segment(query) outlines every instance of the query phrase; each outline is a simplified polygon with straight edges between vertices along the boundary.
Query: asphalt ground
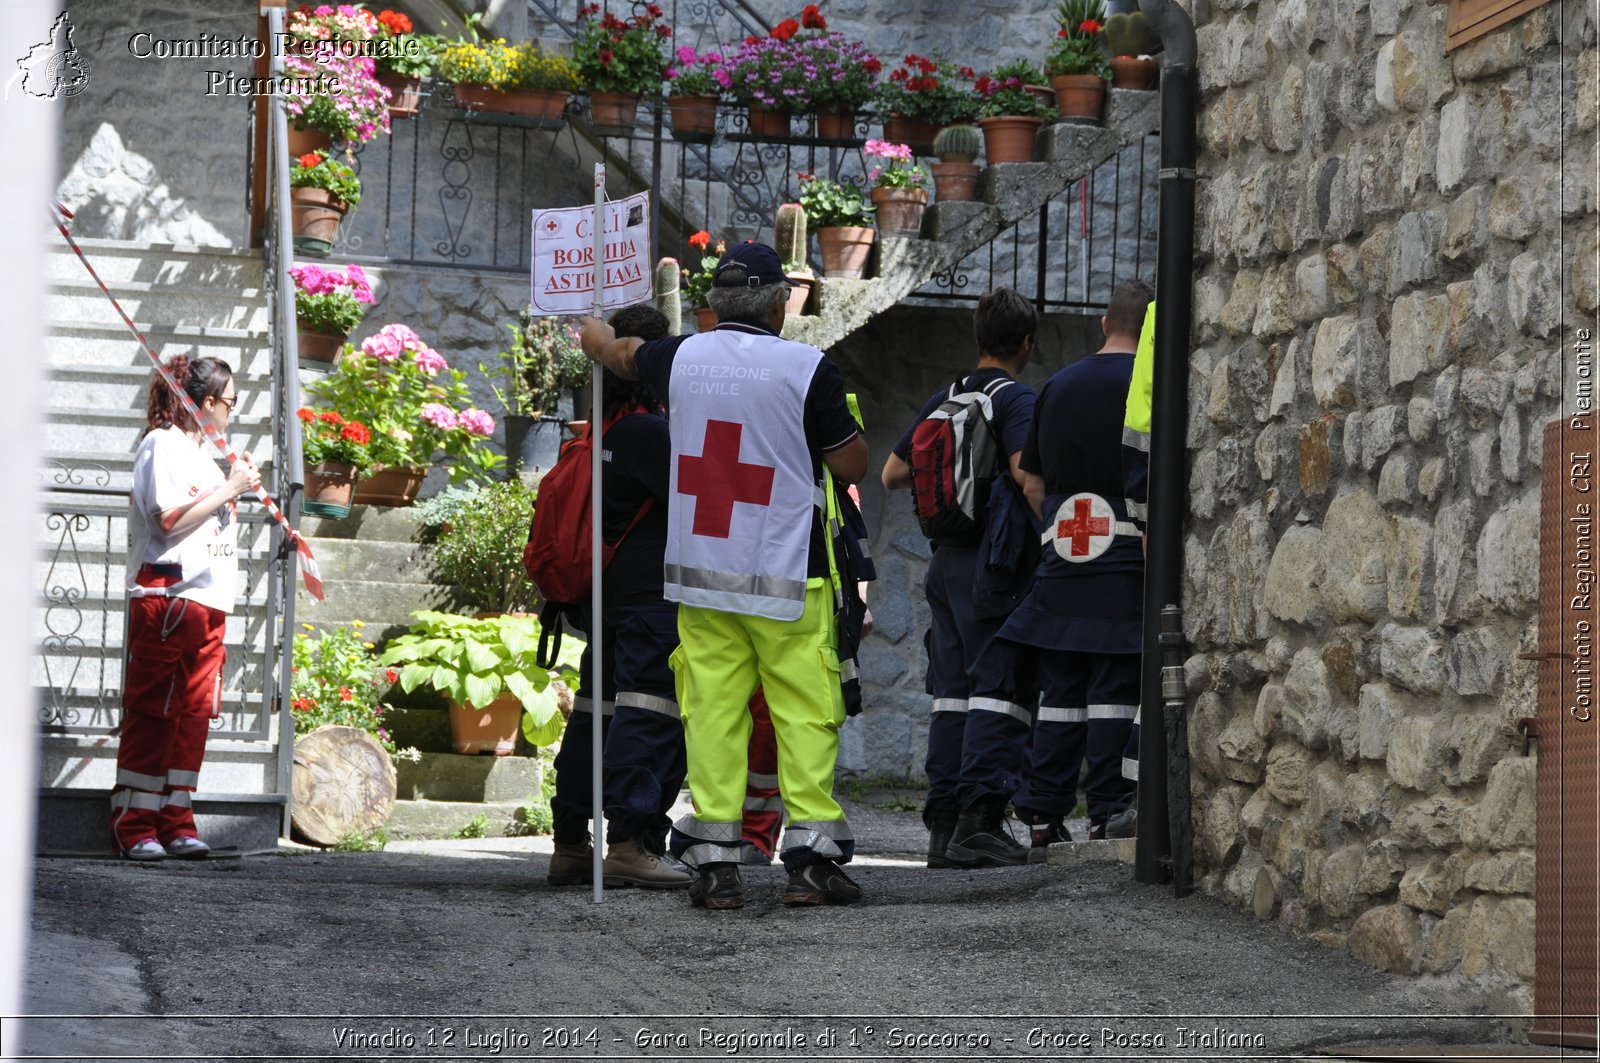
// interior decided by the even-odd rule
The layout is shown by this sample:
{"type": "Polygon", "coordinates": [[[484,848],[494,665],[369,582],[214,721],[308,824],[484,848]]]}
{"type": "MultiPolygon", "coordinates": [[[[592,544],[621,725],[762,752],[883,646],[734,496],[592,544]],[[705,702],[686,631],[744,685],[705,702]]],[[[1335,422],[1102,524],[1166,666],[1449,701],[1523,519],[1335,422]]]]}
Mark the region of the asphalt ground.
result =
{"type": "Polygon", "coordinates": [[[1508,1024],[1492,1017],[1460,1017],[1423,982],[1374,972],[1369,965],[1204,895],[1175,900],[1168,887],[1136,884],[1130,869],[1083,843],[1075,860],[1010,869],[935,871],[922,867],[925,836],[916,813],[849,803],[859,854],[849,870],[866,895],[853,906],[788,910],[779,901],[786,878],[780,866],[746,869],[747,906],[727,913],[693,909],[682,891],[612,890],[596,905],[589,887],[546,887],[549,838],[396,843],[376,854],[286,850],[247,858],[141,865],[111,860],[41,859],[36,863],[26,1026],[0,1029],[3,1058],[112,1059],[1086,1059],[1289,1059],[1340,1044],[1490,1044],[1514,1039],[1508,1024]]]}

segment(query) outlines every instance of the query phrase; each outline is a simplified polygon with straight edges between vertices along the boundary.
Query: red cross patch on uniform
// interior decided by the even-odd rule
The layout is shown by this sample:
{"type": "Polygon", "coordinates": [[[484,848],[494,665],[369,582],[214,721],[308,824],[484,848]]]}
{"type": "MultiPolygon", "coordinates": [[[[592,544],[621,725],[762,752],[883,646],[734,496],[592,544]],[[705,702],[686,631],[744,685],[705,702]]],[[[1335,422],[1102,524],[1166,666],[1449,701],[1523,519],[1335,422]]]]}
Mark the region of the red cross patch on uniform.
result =
{"type": "Polygon", "coordinates": [[[725,539],[729,537],[735,502],[764,506],[770,506],[775,467],[740,462],[739,457],[743,424],[712,419],[707,421],[705,438],[700,456],[680,454],[678,469],[678,494],[695,498],[695,511],[692,529],[694,535],[725,539]]]}
{"type": "Polygon", "coordinates": [[[1057,555],[1070,562],[1081,563],[1098,558],[1110,547],[1115,537],[1117,521],[1115,512],[1106,500],[1097,494],[1082,492],[1065,499],[1058,508],[1050,525],[1052,542],[1057,555]]]}

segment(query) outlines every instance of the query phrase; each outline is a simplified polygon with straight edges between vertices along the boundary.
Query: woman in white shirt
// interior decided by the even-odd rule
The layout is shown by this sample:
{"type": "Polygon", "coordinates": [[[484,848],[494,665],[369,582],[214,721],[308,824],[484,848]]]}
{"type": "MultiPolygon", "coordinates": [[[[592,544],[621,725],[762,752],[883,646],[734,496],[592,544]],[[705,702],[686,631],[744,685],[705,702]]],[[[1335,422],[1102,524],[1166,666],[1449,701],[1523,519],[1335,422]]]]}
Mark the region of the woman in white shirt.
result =
{"type": "Polygon", "coordinates": [[[210,848],[196,832],[191,803],[198,782],[210,720],[218,715],[224,658],[223,632],[237,592],[235,499],[259,485],[260,475],[247,451],[224,476],[205,428],[224,433],[238,399],[231,368],[220,359],[178,356],[166,363],[167,372],[199,409],[198,423],[159,375],[152,382],[147,408],[147,430],[134,459],[127,568],[129,653],[126,665],[116,787],[111,795],[113,835],[121,855],[134,860],[205,857],[210,848]]]}

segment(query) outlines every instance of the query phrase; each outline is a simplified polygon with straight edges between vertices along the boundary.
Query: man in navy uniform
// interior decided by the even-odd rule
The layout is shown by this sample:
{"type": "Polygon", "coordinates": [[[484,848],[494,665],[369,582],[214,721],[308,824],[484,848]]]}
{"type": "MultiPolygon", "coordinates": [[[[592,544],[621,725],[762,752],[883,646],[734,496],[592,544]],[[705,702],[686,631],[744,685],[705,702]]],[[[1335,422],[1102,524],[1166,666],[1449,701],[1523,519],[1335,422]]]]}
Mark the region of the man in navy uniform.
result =
{"type": "Polygon", "coordinates": [[[1087,752],[1088,770],[1083,782],[1093,837],[1104,837],[1106,822],[1131,804],[1134,784],[1122,776],[1121,761],[1138,702],[1141,641],[1143,558],[1139,528],[1131,521],[1123,491],[1122,442],[1125,403],[1145,309],[1153,293],[1140,281],[1116,289],[1101,325],[1106,340],[1098,352],[1057,372],[1041,391],[1021,465],[1028,504],[1043,523],[1042,554],[1030,592],[1002,626],[994,648],[972,675],[972,716],[983,710],[995,733],[988,741],[973,743],[970,724],[960,790],[962,813],[946,855],[965,866],[1012,866],[1027,862],[1029,849],[1011,838],[1002,824],[1008,799],[1024,823],[1055,831],[1075,806],[1080,769],[1087,752]],[[1027,783],[1020,783],[1030,725],[1034,734],[1027,783]],[[1040,692],[1036,714],[1028,707],[1034,689],[1040,692]]]}

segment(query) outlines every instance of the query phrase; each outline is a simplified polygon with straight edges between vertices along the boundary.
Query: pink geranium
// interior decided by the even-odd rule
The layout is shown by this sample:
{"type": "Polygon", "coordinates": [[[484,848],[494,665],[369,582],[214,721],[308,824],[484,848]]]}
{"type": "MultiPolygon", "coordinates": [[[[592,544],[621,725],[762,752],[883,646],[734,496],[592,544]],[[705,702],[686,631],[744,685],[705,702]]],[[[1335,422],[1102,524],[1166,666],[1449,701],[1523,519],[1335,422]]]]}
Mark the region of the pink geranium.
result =
{"type": "Polygon", "coordinates": [[[419,414],[420,418],[437,428],[445,430],[455,428],[458,423],[458,418],[455,412],[447,406],[439,403],[427,403],[422,405],[419,414]]]}
{"type": "Polygon", "coordinates": [[[415,351],[413,358],[417,367],[430,376],[434,375],[447,369],[448,365],[445,359],[431,348],[424,348],[415,351]]]}
{"type": "Polygon", "coordinates": [[[495,422],[492,416],[485,411],[474,407],[470,407],[461,411],[458,420],[459,425],[469,433],[476,436],[488,436],[492,434],[495,428],[495,422]]]}

